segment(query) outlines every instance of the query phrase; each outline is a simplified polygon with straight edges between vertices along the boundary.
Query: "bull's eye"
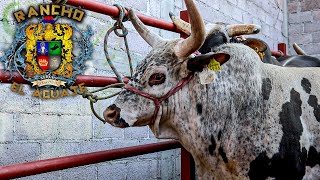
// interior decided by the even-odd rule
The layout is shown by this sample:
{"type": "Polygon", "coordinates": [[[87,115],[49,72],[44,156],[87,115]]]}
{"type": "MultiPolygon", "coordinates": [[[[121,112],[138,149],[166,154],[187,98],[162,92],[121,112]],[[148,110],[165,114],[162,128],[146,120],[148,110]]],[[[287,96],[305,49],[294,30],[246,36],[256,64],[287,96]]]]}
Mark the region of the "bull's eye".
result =
{"type": "Polygon", "coordinates": [[[165,80],[165,78],[166,78],[164,74],[160,73],[156,73],[152,75],[151,75],[149,79],[149,84],[150,86],[162,84],[165,80]]]}

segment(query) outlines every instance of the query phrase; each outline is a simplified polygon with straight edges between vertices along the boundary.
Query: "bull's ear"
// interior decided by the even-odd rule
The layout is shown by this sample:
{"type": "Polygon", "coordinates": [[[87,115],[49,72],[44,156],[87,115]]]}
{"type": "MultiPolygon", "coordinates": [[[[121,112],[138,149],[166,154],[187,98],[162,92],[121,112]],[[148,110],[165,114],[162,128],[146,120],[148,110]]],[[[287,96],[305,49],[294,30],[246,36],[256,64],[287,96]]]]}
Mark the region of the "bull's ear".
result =
{"type": "Polygon", "coordinates": [[[256,51],[263,52],[267,50],[267,44],[263,41],[259,39],[253,38],[246,38],[246,41],[245,39],[244,44],[250,47],[256,51]]]}
{"type": "Polygon", "coordinates": [[[215,53],[211,52],[206,54],[197,56],[188,60],[187,65],[188,70],[194,72],[199,71],[200,73],[203,69],[203,68],[207,67],[211,60],[214,59],[220,63],[220,65],[222,65],[230,59],[230,55],[229,54],[221,53],[215,53]]]}

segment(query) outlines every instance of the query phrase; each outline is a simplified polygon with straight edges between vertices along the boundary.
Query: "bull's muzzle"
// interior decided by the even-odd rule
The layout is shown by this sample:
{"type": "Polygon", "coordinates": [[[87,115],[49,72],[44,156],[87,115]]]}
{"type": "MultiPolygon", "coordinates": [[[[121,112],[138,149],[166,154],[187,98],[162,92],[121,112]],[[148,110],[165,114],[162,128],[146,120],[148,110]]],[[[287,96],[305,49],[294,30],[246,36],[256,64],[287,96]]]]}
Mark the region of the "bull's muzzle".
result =
{"type": "Polygon", "coordinates": [[[122,128],[129,127],[129,124],[125,122],[125,120],[121,118],[120,117],[120,113],[121,109],[119,108],[114,104],[113,104],[107,108],[104,112],[103,115],[104,115],[104,119],[110,124],[116,127],[122,128]]]}

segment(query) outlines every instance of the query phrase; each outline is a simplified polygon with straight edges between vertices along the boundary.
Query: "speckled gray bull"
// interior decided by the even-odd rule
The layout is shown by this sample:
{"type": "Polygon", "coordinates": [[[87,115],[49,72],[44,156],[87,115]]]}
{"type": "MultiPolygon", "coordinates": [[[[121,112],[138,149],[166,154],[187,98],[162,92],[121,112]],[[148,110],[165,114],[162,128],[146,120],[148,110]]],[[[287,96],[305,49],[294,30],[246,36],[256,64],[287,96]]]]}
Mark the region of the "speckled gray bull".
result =
{"type": "Polygon", "coordinates": [[[139,33],[153,48],[153,49],[137,67],[129,85],[153,97],[162,97],[190,73],[194,73],[193,79],[180,90],[162,102],[154,123],[150,123],[155,110],[155,105],[151,100],[126,89],[122,91],[112,106],[108,107],[104,113],[105,120],[116,127],[140,126],[149,125],[151,129],[157,138],[170,138],[179,140],[184,147],[191,153],[194,158],[199,179],[265,179],[269,178],[284,179],[320,179],[319,153],[320,149],[320,106],[318,100],[320,96],[320,68],[286,68],[262,63],[256,52],[243,44],[226,44],[215,48],[213,53],[200,57],[192,57],[192,52],[202,46],[205,34],[204,25],[192,0],[185,1],[191,15],[192,34],[188,39],[164,40],[151,32],[139,21],[131,10],[129,14],[132,22],[139,33]],[[218,72],[215,80],[212,84],[204,85],[200,84],[199,73],[190,71],[190,63],[197,67],[192,70],[200,71],[212,56],[222,64],[222,70],[218,72]],[[190,43],[187,47],[185,43],[190,43]]]}

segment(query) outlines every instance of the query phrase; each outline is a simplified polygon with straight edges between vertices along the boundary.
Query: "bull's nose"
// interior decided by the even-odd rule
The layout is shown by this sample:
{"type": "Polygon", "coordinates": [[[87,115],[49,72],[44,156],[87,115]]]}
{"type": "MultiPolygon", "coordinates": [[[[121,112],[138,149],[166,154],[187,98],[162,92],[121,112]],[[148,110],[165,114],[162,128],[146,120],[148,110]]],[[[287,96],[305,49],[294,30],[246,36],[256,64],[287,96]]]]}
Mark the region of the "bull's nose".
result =
{"type": "Polygon", "coordinates": [[[121,112],[120,108],[119,108],[114,104],[113,104],[107,108],[104,113],[104,117],[107,121],[113,123],[111,122],[117,121],[120,117],[120,110],[121,112]]]}
{"type": "Polygon", "coordinates": [[[122,128],[130,126],[121,118],[120,117],[120,113],[121,109],[119,108],[114,104],[113,104],[107,108],[104,112],[104,117],[107,122],[114,126],[122,128]]]}

